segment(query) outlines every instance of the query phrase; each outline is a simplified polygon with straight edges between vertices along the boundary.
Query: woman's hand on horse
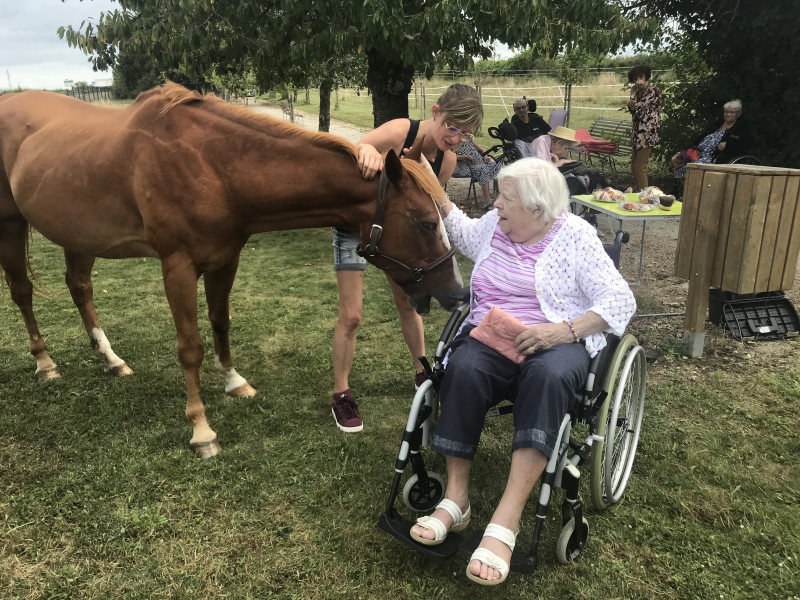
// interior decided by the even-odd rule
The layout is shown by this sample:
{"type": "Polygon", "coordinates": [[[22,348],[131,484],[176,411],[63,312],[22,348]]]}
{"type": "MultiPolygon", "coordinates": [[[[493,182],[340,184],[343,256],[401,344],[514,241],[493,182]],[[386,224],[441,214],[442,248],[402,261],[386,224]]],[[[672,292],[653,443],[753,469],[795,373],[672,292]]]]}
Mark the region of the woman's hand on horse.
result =
{"type": "Polygon", "coordinates": [[[571,343],[574,339],[568,326],[563,323],[542,323],[544,324],[535,325],[520,333],[515,340],[516,348],[519,353],[529,355],[546,349],[562,343],[571,343]]]}
{"type": "Polygon", "coordinates": [[[381,155],[374,146],[367,144],[360,144],[357,146],[358,154],[358,165],[363,178],[369,180],[374,178],[383,168],[383,159],[381,155]]]}

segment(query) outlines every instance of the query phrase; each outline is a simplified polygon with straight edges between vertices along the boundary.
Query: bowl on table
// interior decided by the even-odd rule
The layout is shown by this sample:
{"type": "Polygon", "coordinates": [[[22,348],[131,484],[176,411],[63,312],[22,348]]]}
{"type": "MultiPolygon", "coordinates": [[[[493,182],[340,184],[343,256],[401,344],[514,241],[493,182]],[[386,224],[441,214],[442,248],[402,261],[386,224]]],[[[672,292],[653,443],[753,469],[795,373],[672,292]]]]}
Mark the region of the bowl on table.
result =
{"type": "Polygon", "coordinates": [[[672,206],[675,201],[675,196],[671,195],[662,195],[659,199],[659,203],[662,209],[667,210],[671,210],[672,206]]]}

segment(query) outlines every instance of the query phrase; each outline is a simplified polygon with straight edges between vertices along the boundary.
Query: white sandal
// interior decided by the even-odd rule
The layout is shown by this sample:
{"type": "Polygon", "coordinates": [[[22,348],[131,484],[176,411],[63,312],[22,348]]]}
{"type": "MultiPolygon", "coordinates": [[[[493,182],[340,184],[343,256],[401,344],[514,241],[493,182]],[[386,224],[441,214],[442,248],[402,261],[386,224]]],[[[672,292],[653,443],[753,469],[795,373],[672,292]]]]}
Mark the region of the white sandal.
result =
{"type": "Polygon", "coordinates": [[[471,509],[469,506],[463,514],[458,505],[445,497],[435,508],[445,510],[453,519],[453,525],[448,529],[440,519],[428,515],[417,519],[417,524],[427,529],[433,530],[435,535],[433,539],[424,538],[415,533],[412,528],[410,532],[411,538],[421,544],[430,546],[442,544],[450,531],[459,532],[465,529],[469,524],[471,509]]]}
{"type": "MultiPolygon", "coordinates": [[[[474,575],[467,564],[466,574],[469,579],[482,585],[491,586],[497,585],[503,582],[507,578],[510,568],[509,564],[491,551],[482,547],[478,547],[471,556],[470,561],[477,560],[488,567],[496,570],[500,572],[500,578],[492,580],[482,578],[478,575],[474,575]]],[[[513,553],[515,545],[517,534],[508,529],[498,524],[491,523],[485,528],[484,537],[493,537],[508,546],[513,553]]]]}

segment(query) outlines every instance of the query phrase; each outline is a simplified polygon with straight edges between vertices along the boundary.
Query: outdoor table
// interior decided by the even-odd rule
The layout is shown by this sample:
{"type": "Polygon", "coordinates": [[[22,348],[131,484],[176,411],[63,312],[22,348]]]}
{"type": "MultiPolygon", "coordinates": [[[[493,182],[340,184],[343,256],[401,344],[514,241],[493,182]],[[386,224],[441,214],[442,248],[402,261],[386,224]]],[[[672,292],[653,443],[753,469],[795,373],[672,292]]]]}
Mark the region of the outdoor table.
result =
{"type": "MultiPolygon", "coordinates": [[[[629,211],[620,207],[618,203],[600,202],[596,201],[592,195],[577,195],[570,198],[571,203],[595,210],[617,220],[621,230],[623,222],[642,221],[642,230],[638,271],[637,279],[631,284],[636,285],[641,283],[643,267],[643,257],[644,253],[647,222],[651,220],[661,220],[673,218],[680,219],[682,208],[682,203],[676,201],[668,211],[660,206],[656,206],[648,212],[629,211]]],[[[635,193],[625,194],[625,202],[639,202],[639,196],[635,193]]]]}

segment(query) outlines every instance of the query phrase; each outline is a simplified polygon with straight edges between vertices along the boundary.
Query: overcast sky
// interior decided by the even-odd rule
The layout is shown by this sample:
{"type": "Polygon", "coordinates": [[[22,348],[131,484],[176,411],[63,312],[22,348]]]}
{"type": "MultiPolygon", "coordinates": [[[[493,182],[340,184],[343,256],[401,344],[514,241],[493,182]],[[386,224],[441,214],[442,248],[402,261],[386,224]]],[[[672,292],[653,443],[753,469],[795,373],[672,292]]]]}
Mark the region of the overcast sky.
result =
{"type": "Polygon", "coordinates": [[[78,48],[71,48],[56,33],[59,26],[72,25],[76,30],[83,20],[92,19],[96,21],[101,13],[120,8],[118,4],[109,0],[4,0],[0,0],[0,88],[58,89],[63,88],[65,79],[91,82],[98,79],[111,79],[112,71],[94,72],[86,57],[78,48]]]}

